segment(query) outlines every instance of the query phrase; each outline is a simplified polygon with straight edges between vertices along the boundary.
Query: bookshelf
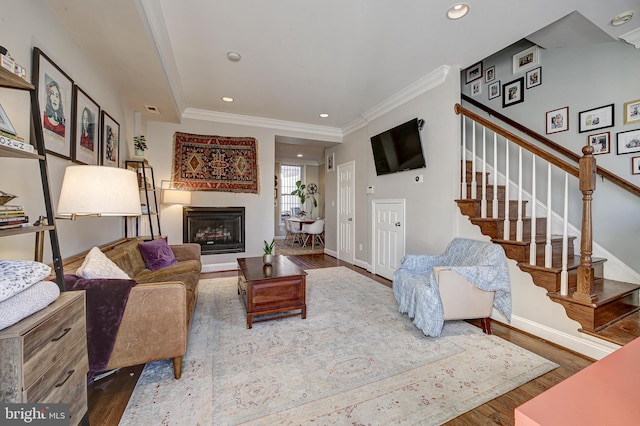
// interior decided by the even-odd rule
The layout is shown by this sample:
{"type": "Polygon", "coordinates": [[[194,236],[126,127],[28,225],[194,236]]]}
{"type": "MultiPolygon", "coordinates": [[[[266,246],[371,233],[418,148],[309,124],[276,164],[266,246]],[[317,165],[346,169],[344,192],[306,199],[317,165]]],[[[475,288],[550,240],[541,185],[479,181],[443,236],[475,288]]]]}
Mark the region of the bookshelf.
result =
{"type": "MultiPolygon", "coordinates": [[[[160,221],[157,196],[159,189],[156,187],[153,169],[145,160],[125,160],[125,168],[135,171],[138,176],[138,180],[142,207],[142,215],[148,223],[149,235],[145,235],[144,239],[153,239],[161,234],[160,221]]],[[[146,227],[138,217],[136,217],[133,231],[136,237],[141,236],[142,232],[142,228],[146,227]]],[[[128,221],[125,217],[125,235],[129,238],[128,221]]]]}

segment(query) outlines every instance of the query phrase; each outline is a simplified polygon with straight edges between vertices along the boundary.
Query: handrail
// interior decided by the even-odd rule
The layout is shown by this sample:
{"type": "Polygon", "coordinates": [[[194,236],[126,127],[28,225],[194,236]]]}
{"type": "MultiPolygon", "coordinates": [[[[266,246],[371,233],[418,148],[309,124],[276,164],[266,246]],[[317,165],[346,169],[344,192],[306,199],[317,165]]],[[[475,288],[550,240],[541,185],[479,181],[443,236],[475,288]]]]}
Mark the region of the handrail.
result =
{"type": "MultiPolygon", "coordinates": [[[[462,99],[467,102],[495,117],[505,123],[548,147],[579,163],[580,155],[573,152],[534,131],[511,119],[485,105],[466,95],[462,94],[462,99]]],[[[597,165],[597,174],[603,178],[608,180],[635,195],[640,197],[640,188],[632,183],[605,169],[597,165]]]]}
{"type": "Polygon", "coordinates": [[[579,179],[579,171],[578,167],[572,165],[565,161],[560,159],[535,145],[508,131],[487,120],[475,113],[463,107],[459,104],[456,104],[454,108],[455,112],[459,115],[461,114],[468,117],[494,132],[504,137],[510,141],[522,147],[573,176],[579,179]]]}

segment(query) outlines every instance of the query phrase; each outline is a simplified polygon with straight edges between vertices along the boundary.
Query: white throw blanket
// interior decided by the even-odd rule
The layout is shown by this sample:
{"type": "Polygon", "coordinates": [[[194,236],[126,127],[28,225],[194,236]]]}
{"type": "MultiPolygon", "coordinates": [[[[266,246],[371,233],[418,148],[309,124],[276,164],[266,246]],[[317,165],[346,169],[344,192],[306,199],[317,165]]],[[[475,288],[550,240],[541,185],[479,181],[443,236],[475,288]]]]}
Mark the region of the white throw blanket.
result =
{"type": "Polygon", "coordinates": [[[444,322],[442,305],[433,266],[446,266],[483,290],[488,291],[495,291],[494,307],[510,321],[511,315],[511,298],[507,259],[501,245],[468,239],[456,238],[449,245],[444,254],[435,256],[425,255],[408,255],[403,258],[400,267],[394,272],[393,287],[394,294],[398,303],[400,312],[407,313],[417,327],[423,331],[426,335],[436,337],[440,336],[444,322]]]}

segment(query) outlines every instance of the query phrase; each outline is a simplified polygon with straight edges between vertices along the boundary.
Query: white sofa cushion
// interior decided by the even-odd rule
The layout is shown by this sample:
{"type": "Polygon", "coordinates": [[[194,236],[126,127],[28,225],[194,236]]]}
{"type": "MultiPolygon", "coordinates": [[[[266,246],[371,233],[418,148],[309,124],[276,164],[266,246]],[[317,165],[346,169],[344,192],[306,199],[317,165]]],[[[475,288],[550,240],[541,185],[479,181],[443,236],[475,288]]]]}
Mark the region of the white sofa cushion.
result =
{"type": "Polygon", "coordinates": [[[104,254],[98,247],[93,247],[86,256],[83,263],[76,271],[76,275],[80,276],[87,279],[96,279],[100,278],[107,279],[131,279],[128,275],[104,254]]]}

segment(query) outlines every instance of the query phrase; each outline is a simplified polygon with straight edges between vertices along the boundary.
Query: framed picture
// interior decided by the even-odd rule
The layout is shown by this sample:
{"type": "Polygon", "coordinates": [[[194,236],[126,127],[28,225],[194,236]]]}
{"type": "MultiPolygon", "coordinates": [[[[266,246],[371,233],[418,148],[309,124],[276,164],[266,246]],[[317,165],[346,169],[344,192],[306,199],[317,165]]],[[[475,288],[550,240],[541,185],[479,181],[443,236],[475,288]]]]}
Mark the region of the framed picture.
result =
{"type": "Polygon", "coordinates": [[[554,110],[550,111],[546,113],[546,134],[550,134],[569,130],[569,107],[564,107],[554,110]]]}
{"type": "Polygon", "coordinates": [[[624,103],[624,124],[630,124],[640,122],[640,99],[624,103]]]}
{"type": "Polygon", "coordinates": [[[632,174],[635,175],[640,174],[640,156],[636,156],[638,157],[632,157],[631,161],[632,167],[632,174]]]}
{"type": "Polygon", "coordinates": [[[485,72],[485,82],[488,83],[492,82],[496,79],[495,70],[495,66],[490,66],[485,72]]]}
{"type": "Polygon", "coordinates": [[[331,153],[327,155],[326,162],[326,170],[327,172],[331,172],[335,171],[335,153],[331,153]]]}
{"type": "Polygon", "coordinates": [[[581,133],[593,130],[610,127],[614,126],[614,104],[608,105],[584,111],[579,113],[579,132],[581,133]]]}
{"type": "Polygon", "coordinates": [[[524,77],[520,77],[520,78],[507,83],[502,86],[502,106],[503,108],[520,103],[524,101],[524,77]]]}
{"type": "Polygon", "coordinates": [[[604,133],[592,134],[587,136],[587,140],[589,145],[591,145],[594,149],[594,155],[610,153],[610,132],[602,132],[604,133]]]}
{"type": "Polygon", "coordinates": [[[640,152],[640,129],[623,132],[617,133],[617,155],[638,152],[640,152]]]}
{"type": "Polygon", "coordinates": [[[102,111],[102,130],[101,134],[102,146],[102,158],[101,165],[110,166],[118,167],[119,163],[118,161],[119,155],[119,124],[108,114],[104,111],[102,111]]]}
{"type": "Polygon", "coordinates": [[[500,96],[500,81],[495,82],[488,85],[488,99],[492,99],[496,98],[500,96]]]}
{"type": "Polygon", "coordinates": [[[72,160],[77,163],[93,165],[98,165],[100,157],[99,129],[100,111],[99,105],[81,89],[76,85],[74,88],[74,108],[73,115],[75,123],[74,128],[74,140],[72,152],[72,160]]]}
{"type": "Polygon", "coordinates": [[[42,115],[42,124],[45,148],[48,153],[67,159],[71,159],[71,153],[73,126],[72,114],[73,80],[37,47],[33,49],[33,73],[32,80],[36,86],[40,111],[42,115]]]}
{"type": "Polygon", "coordinates": [[[525,76],[526,84],[526,88],[528,89],[541,85],[542,81],[541,67],[537,67],[537,68],[531,70],[527,72],[525,76]]]}
{"type": "Polygon", "coordinates": [[[0,131],[16,136],[16,132],[6,113],[3,108],[1,104],[0,107],[0,131]]]}
{"type": "Polygon", "coordinates": [[[512,60],[513,64],[513,75],[523,71],[530,69],[534,67],[540,63],[539,48],[538,46],[533,46],[512,56],[512,60]]]}
{"type": "Polygon", "coordinates": [[[471,84],[471,94],[472,96],[476,96],[482,93],[482,86],[480,78],[471,84]]]}
{"type": "Polygon", "coordinates": [[[481,78],[483,74],[482,62],[479,62],[467,68],[467,69],[465,73],[466,78],[465,79],[465,84],[467,84],[471,82],[481,78]]]}

